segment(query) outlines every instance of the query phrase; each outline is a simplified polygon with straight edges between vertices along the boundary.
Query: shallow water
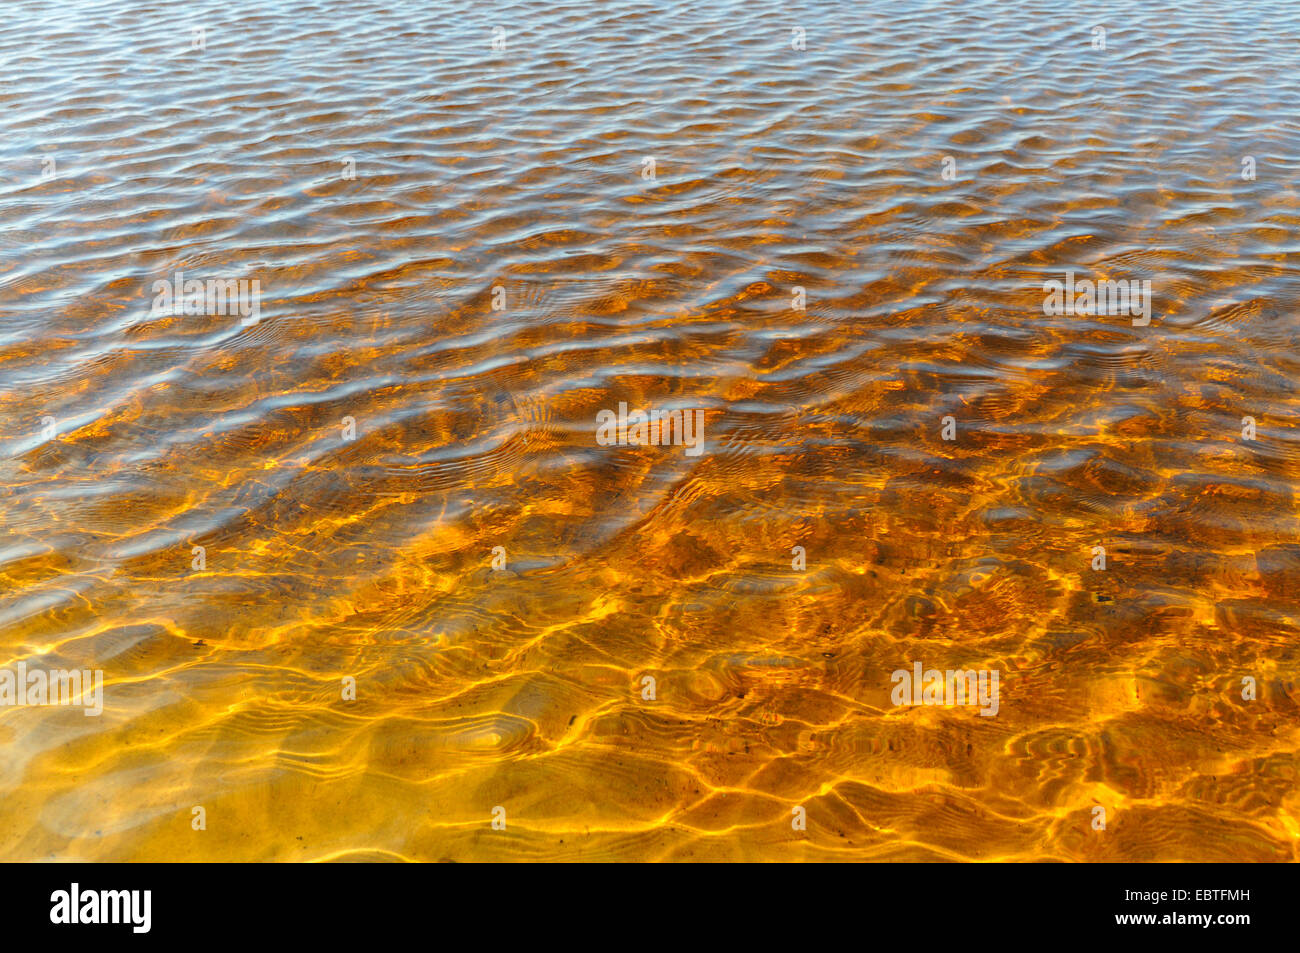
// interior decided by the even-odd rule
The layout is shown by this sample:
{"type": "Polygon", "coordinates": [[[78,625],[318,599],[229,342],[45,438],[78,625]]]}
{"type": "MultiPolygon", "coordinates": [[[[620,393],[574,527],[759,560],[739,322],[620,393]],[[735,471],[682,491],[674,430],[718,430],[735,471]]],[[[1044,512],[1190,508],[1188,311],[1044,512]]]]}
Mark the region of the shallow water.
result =
{"type": "Polygon", "coordinates": [[[0,858],[117,860],[482,859],[1295,860],[1300,839],[1297,688],[1300,584],[1296,227],[1300,220],[1300,6],[1282,0],[1142,2],[584,3],[202,2],[19,3],[0,26],[0,666],[103,670],[103,715],[53,705],[0,707],[0,858]],[[963,705],[894,706],[891,673],[915,664],[1001,672],[997,715],[963,705]],[[1044,281],[1078,277],[1151,281],[1151,318],[1044,314],[1044,281]],[[260,317],[154,314],[154,283],[175,275],[260,281],[260,317]],[[595,419],[620,406],[704,411],[705,447],[600,445],[595,419]]]}

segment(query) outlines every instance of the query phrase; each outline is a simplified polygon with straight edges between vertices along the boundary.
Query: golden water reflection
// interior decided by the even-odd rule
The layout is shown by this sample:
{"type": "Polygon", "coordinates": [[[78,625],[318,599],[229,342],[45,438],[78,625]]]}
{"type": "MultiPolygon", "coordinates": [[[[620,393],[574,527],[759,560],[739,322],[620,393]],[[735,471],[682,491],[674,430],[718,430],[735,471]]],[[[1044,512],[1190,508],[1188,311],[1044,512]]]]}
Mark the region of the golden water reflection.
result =
{"type": "Polygon", "coordinates": [[[189,12],[209,38],[200,52],[172,15],[153,3],[79,4],[2,24],[0,205],[0,652],[3,664],[104,670],[103,716],[68,707],[0,708],[0,857],[28,860],[1295,860],[1300,830],[1296,674],[1300,611],[1295,243],[1299,9],[1293,4],[1187,0],[1108,5],[1105,52],[1072,3],[848,4],[709,3],[313,4],[202,1],[189,12]],[[1154,319],[1043,315],[1043,284],[1066,273],[1152,281],[1154,319]],[[176,273],[261,281],[261,320],[150,313],[151,285],[176,273]],[[914,664],[1001,672],[998,715],[967,706],[893,706],[891,673],[914,664]],[[594,421],[617,406],[704,410],[706,449],[600,446],[594,421]]]}

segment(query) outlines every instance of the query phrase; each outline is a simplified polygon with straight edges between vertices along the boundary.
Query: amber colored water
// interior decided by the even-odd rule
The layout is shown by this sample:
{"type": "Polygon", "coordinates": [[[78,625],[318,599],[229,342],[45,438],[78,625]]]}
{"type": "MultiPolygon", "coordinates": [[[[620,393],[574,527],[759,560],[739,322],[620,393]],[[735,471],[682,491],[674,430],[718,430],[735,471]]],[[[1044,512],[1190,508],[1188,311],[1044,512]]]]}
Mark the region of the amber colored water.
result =
{"type": "Polygon", "coordinates": [[[1300,224],[1300,6],[1288,0],[742,2],[21,2],[0,21],[0,665],[103,670],[103,716],[72,707],[0,707],[0,858],[24,860],[1295,860],[1300,846],[1300,484],[1297,228],[1300,224]],[[151,313],[152,284],[176,273],[261,281],[261,320],[151,313]],[[600,446],[595,416],[617,406],[704,409],[706,449],[600,446]],[[915,663],[1001,672],[999,713],[962,705],[894,706],[891,673],[915,663]],[[1044,280],[1081,277],[1151,280],[1154,317],[1044,315],[1044,280]]]}

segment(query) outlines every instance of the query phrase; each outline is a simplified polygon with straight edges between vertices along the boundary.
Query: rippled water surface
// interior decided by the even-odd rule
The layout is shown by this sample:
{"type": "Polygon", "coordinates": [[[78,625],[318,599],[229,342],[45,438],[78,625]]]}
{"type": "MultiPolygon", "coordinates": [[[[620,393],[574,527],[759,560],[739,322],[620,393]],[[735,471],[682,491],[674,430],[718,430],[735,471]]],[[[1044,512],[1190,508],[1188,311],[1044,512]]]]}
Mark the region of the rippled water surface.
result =
{"type": "Polygon", "coordinates": [[[53,705],[0,707],[0,856],[11,859],[451,859],[1295,860],[1300,842],[1297,233],[1300,216],[1300,5],[1286,2],[630,2],[19,2],[0,27],[0,665],[104,671],[103,715],[53,705]],[[999,708],[893,705],[891,673],[914,665],[1000,671],[999,708]],[[1044,281],[1081,277],[1151,281],[1152,318],[1044,314],[1044,281]],[[705,448],[601,445],[595,419],[620,406],[704,411],[705,448]],[[153,284],[175,276],[258,280],[261,316],[155,313],[153,284]]]}

